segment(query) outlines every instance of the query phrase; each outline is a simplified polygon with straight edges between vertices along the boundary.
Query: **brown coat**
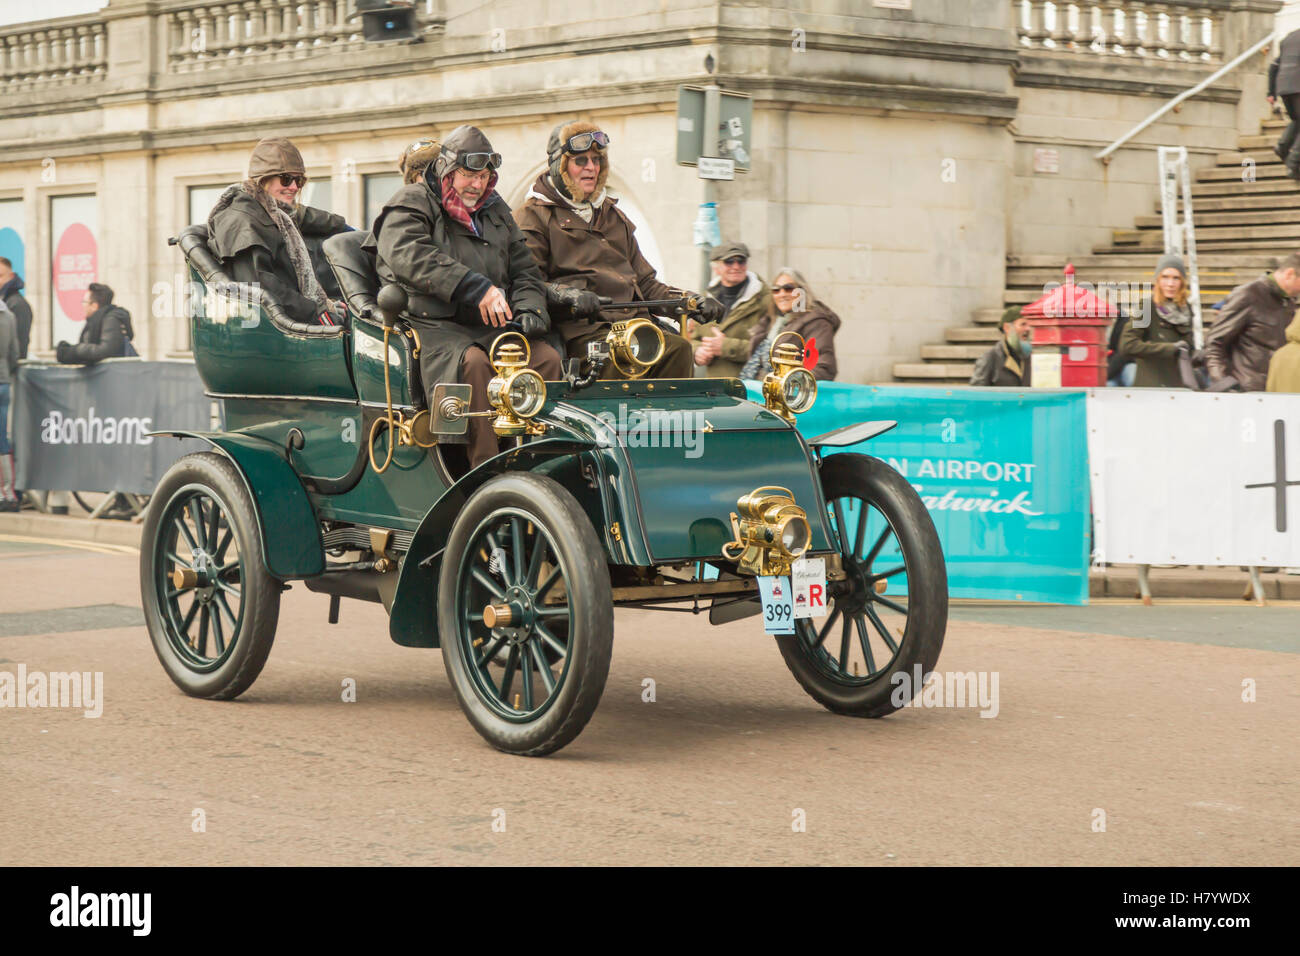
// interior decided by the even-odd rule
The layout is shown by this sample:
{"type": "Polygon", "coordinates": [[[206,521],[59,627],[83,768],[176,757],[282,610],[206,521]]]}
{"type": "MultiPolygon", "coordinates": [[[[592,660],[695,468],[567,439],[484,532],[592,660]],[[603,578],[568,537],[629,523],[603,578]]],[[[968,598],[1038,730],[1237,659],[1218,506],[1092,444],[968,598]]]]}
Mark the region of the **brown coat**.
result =
{"type": "MultiPolygon", "coordinates": [[[[642,256],[631,221],[617,208],[616,199],[609,196],[594,210],[591,224],[584,221],[551,187],[548,174],[543,173],[530,189],[527,199],[515,217],[529,248],[546,281],[609,297],[618,302],[681,297],[685,292],[660,282],[653,267],[642,256]]],[[[592,331],[590,323],[573,317],[564,306],[553,306],[552,324],[567,341],[592,331]]],[[[639,313],[629,311],[604,314],[606,322],[629,318],[639,313]]]]}
{"type": "Polygon", "coordinates": [[[1295,314],[1296,302],[1284,294],[1271,275],[1264,275],[1235,289],[1224,304],[1218,319],[1210,329],[1205,342],[1206,365],[1212,381],[1231,375],[1245,391],[1264,391],[1271,357],[1286,341],[1286,329],[1295,314]]]}
{"type": "MultiPolygon", "coordinates": [[[[806,342],[815,338],[815,346],[818,352],[818,361],[812,370],[817,380],[832,380],[836,377],[838,368],[834,350],[834,336],[841,324],[839,317],[818,300],[807,312],[790,313],[781,332],[795,332],[802,336],[806,342]]],[[[770,312],[759,319],[752,329],[750,335],[750,353],[760,345],[770,328],[773,317],[770,312]]]]}

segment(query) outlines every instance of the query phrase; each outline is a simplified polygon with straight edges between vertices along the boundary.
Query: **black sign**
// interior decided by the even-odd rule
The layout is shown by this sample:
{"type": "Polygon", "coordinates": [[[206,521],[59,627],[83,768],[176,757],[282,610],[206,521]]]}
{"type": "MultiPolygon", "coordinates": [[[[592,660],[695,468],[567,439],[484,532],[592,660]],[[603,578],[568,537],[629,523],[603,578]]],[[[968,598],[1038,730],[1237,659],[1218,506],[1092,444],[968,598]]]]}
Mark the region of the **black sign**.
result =
{"type": "Polygon", "coordinates": [[[156,440],[147,436],[150,432],[169,429],[212,431],[213,402],[204,395],[203,386],[193,363],[176,361],[150,362],[121,358],[86,367],[21,363],[13,392],[14,450],[18,488],[151,494],[161,476],[180,456],[209,447],[197,441],[156,440]]]}

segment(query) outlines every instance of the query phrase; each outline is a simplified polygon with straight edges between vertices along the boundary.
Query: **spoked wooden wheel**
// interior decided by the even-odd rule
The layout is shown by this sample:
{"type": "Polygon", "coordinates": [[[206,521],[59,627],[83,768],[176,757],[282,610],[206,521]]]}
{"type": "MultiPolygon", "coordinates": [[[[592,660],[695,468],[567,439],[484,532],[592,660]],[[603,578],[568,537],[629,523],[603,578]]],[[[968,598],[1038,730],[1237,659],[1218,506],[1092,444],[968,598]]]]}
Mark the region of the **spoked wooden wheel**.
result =
{"type": "Polygon", "coordinates": [[[158,657],[170,676],[188,695],[231,699],[244,691],[257,678],[270,650],[278,617],[280,587],[263,565],[259,525],[241,478],[227,459],[208,453],[184,457],[161,479],[142,534],[141,580],[147,625],[158,657]]]}
{"type": "Polygon", "coordinates": [[[612,648],[613,624],[612,595],[603,551],[586,514],[564,488],[550,478],[518,472],[491,480],[475,493],[458,516],[444,553],[439,582],[439,632],[448,674],[464,712],[479,733],[500,750],[534,756],[553,752],[574,739],[595,711],[606,680],[612,648]]]}
{"type": "Polygon", "coordinates": [[[840,551],[845,577],[839,581],[828,580],[828,616],[796,621],[796,634],[777,637],[778,645],[795,678],[812,697],[836,713],[876,718],[892,712],[921,690],[913,679],[917,663],[925,675],[937,663],[946,629],[948,596],[946,570],[937,534],[922,501],[904,478],[877,458],[844,452],[826,457],[820,469],[834,546],[840,551]],[[891,680],[899,672],[909,675],[906,684],[891,680]]]}

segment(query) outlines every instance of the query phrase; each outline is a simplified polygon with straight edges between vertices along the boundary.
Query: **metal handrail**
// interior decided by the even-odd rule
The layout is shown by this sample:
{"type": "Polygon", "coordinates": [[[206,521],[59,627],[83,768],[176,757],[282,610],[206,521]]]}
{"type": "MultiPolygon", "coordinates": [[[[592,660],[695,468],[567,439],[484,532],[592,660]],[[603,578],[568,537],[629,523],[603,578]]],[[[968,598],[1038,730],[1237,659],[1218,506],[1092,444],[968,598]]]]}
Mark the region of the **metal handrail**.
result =
{"type": "Polygon", "coordinates": [[[1197,94],[1240,65],[1272,42],[1276,36],[1276,32],[1272,32],[1210,76],[1193,87],[1177,96],[1106,148],[1095,154],[1096,158],[1106,164],[1110,163],[1110,155],[1122,145],[1154,123],[1168,112],[1186,100],[1197,94]]]}

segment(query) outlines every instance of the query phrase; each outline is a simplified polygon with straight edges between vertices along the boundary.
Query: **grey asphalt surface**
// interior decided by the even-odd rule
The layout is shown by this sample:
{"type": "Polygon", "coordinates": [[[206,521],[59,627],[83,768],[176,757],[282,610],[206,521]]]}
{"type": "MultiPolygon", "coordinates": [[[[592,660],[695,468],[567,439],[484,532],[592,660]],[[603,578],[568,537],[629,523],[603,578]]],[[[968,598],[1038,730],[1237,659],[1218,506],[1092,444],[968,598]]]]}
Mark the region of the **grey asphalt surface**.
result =
{"type": "Polygon", "coordinates": [[[613,666],[600,709],[578,740],[550,759],[513,758],[490,749],[464,720],[444,675],[440,651],[404,649],[388,640],[382,607],[345,601],[340,626],[325,623],[327,599],[297,586],[285,594],[277,643],[259,681],[237,702],[209,702],[184,697],[164,674],[140,625],[136,555],[0,540],[0,671],[102,671],[105,701],[99,719],[71,709],[0,708],[0,863],[11,864],[786,864],[1294,864],[1300,844],[1295,726],[1300,725],[1299,607],[955,607],[938,670],[997,675],[998,714],[986,719],[977,707],[911,707],[880,721],[832,716],[804,695],[753,620],[716,628],[689,616],[619,611],[613,666]],[[356,703],[341,700],[344,679],[356,681],[356,703]],[[644,678],[655,680],[656,701],[642,701],[644,678]],[[801,810],[807,832],[794,831],[801,810]]]}

